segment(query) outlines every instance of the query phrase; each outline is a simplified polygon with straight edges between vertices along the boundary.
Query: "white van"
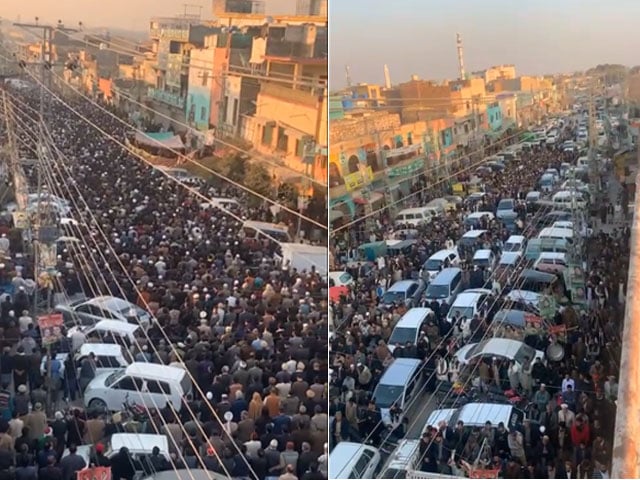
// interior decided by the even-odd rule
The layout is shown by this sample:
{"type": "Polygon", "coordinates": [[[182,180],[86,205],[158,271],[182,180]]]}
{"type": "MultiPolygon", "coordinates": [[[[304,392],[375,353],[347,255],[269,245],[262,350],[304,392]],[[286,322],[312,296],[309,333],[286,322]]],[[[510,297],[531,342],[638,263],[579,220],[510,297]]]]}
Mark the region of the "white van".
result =
{"type": "Polygon", "coordinates": [[[392,479],[403,479],[412,477],[407,477],[407,473],[412,470],[420,470],[422,457],[420,454],[420,440],[414,439],[405,439],[398,441],[398,446],[391,454],[380,471],[379,478],[392,479]]]}
{"type": "Polygon", "coordinates": [[[423,325],[425,325],[428,319],[433,313],[431,309],[427,308],[410,308],[400,319],[396,324],[387,343],[389,350],[393,353],[398,343],[403,346],[408,342],[415,345],[423,325]]]}
{"type": "Polygon", "coordinates": [[[472,265],[475,266],[485,268],[490,271],[494,269],[497,259],[495,255],[492,250],[488,249],[480,249],[475,251],[472,259],[472,265]]]}
{"type": "Polygon", "coordinates": [[[554,205],[560,208],[567,209],[578,208],[583,209],[586,205],[586,201],[585,203],[584,197],[581,192],[568,191],[564,190],[556,193],[552,196],[552,201],[554,205]]]}
{"type": "Polygon", "coordinates": [[[199,204],[202,210],[207,210],[211,208],[218,208],[224,210],[239,208],[240,205],[238,201],[232,198],[218,197],[211,197],[210,201],[199,204]]]}
{"type": "Polygon", "coordinates": [[[329,471],[329,479],[358,479],[375,478],[375,473],[381,459],[380,451],[372,446],[358,443],[341,441],[337,444],[330,454],[329,471]]]}
{"type": "Polygon", "coordinates": [[[573,242],[573,231],[572,229],[552,227],[546,227],[541,230],[537,238],[542,239],[548,239],[559,240],[557,239],[565,240],[569,242],[573,242]]]}
{"type": "Polygon", "coordinates": [[[192,384],[186,370],[175,367],[143,362],[136,362],[123,369],[119,369],[114,372],[97,375],[87,387],[84,393],[84,406],[91,408],[112,411],[120,411],[125,403],[139,404],[151,408],[162,408],[170,401],[178,411],[182,406],[182,398],[191,392],[192,384]]]}
{"type": "Polygon", "coordinates": [[[446,320],[451,324],[456,314],[460,318],[464,317],[470,319],[479,313],[481,307],[491,295],[491,289],[469,289],[464,291],[458,295],[452,304],[447,314],[446,320]]]}
{"type": "Polygon", "coordinates": [[[525,415],[524,412],[511,405],[488,403],[469,403],[458,409],[442,409],[434,410],[428,418],[422,431],[426,431],[429,426],[437,428],[440,422],[444,421],[453,428],[459,420],[463,422],[465,428],[483,428],[488,421],[495,429],[501,422],[508,431],[516,428],[523,423],[525,415]]]}
{"type": "Polygon", "coordinates": [[[71,327],[66,335],[70,338],[79,331],[85,336],[85,343],[104,343],[104,339],[108,337],[113,337],[120,345],[131,345],[136,342],[135,335],[142,332],[141,326],[116,320],[103,320],[98,322],[94,325],[82,327],[71,327]]]}
{"type": "Polygon", "coordinates": [[[426,207],[409,208],[401,210],[395,217],[395,225],[404,225],[406,224],[416,226],[430,223],[438,214],[438,211],[434,208],[424,206],[426,207]]]}
{"type": "Polygon", "coordinates": [[[519,235],[511,235],[507,240],[504,245],[502,249],[503,252],[518,252],[522,253],[525,251],[526,243],[526,237],[519,235]]]}
{"type": "Polygon", "coordinates": [[[373,393],[373,399],[377,408],[380,409],[381,418],[385,425],[393,425],[395,426],[401,422],[407,405],[411,398],[421,390],[422,377],[421,372],[422,360],[407,358],[398,358],[387,367],[373,393]],[[390,410],[394,406],[404,412],[396,418],[392,418],[390,410]]]}

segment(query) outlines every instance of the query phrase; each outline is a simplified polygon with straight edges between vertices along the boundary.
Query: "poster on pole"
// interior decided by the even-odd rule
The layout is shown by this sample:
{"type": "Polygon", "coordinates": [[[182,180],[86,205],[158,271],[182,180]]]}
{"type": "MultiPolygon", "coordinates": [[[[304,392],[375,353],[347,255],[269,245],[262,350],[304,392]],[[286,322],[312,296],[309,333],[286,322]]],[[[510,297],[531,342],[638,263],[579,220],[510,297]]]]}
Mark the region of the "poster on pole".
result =
{"type": "Polygon", "coordinates": [[[111,467],[94,467],[84,469],[77,472],[77,480],[111,480],[111,467]]]}
{"type": "Polygon", "coordinates": [[[60,339],[62,334],[61,329],[63,322],[63,314],[50,314],[38,317],[38,324],[40,331],[43,345],[51,345],[60,339]]]}

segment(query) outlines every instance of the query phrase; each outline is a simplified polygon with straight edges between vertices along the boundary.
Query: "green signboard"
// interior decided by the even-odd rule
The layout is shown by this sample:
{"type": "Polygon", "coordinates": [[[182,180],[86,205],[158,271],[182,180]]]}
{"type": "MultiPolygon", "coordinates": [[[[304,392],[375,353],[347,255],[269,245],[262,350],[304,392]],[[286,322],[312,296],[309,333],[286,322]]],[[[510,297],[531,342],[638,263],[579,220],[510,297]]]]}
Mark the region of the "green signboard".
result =
{"type": "Polygon", "coordinates": [[[424,157],[420,157],[420,158],[409,164],[403,166],[388,168],[388,177],[391,178],[403,176],[407,176],[415,173],[423,169],[425,164],[424,161],[424,157]]]}

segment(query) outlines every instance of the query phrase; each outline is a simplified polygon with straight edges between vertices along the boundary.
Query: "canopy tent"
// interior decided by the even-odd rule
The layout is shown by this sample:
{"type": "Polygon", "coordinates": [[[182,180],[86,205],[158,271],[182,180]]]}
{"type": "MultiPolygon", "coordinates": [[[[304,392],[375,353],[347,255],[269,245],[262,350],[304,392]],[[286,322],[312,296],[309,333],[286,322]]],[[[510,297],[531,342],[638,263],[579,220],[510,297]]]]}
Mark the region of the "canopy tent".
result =
{"type": "Polygon", "coordinates": [[[170,132],[148,132],[144,133],[136,132],[135,137],[135,141],[137,145],[142,147],[144,146],[154,148],[160,148],[178,150],[183,150],[185,146],[180,136],[174,134],[170,132]]]}

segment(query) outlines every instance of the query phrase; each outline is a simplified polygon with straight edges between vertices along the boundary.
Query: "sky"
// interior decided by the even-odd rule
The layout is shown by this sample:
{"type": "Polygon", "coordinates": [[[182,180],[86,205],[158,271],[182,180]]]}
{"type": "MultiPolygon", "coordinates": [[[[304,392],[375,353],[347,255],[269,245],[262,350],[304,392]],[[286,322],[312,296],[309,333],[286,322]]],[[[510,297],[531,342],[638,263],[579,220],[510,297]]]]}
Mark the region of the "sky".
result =
{"type": "MultiPolygon", "coordinates": [[[[0,0],[0,17],[7,20],[16,21],[19,14],[21,22],[33,22],[36,15],[40,18],[40,23],[56,24],[60,18],[67,27],[76,28],[80,20],[88,28],[103,28],[107,27],[138,31],[148,31],[150,16],[171,16],[184,13],[184,4],[202,5],[203,18],[211,18],[211,0],[57,0],[0,0]]],[[[295,0],[266,0],[265,9],[267,13],[275,14],[292,6],[295,10],[295,0]]],[[[197,13],[198,9],[190,9],[188,13],[197,13]]]]}
{"type": "Polygon", "coordinates": [[[640,64],[640,29],[637,22],[640,17],[640,0],[635,0],[329,0],[330,47],[329,51],[330,83],[332,89],[346,87],[345,65],[350,67],[352,83],[384,83],[383,65],[388,64],[392,84],[407,81],[413,73],[424,79],[444,79],[458,77],[456,33],[460,33],[463,41],[465,70],[469,72],[500,64],[516,64],[516,74],[532,75],[583,70],[602,63],[621,63],[631,66],[640,64]]]}

